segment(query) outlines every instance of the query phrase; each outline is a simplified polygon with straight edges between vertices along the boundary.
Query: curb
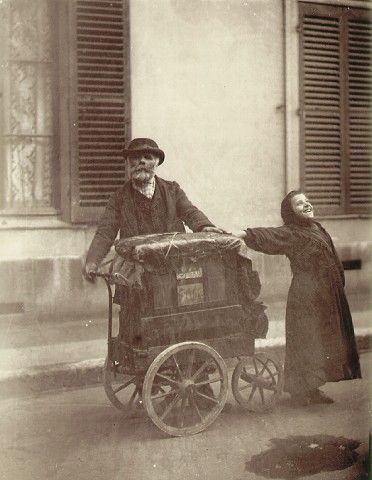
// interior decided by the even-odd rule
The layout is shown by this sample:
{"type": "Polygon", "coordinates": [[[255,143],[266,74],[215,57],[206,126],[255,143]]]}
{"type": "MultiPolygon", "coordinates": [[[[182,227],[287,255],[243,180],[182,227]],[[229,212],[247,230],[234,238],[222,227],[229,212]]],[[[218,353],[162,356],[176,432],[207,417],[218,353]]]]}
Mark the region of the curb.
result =
{"type": "MultiPolygon", "coordinates": [[[[72,363],[66,363],[48,366],[49,367],[37,367],[11,372],[5,372],[0,375],[0,398],[8,398],[12,396],[37,394],[43,392],[56,390],[65,388],[89,386],[102,383],[103,379],[103,372],[104,358],[98,358],[72,363]]],[[[262,351],[269,352],[283,361],[284,357],[285,339],[283,337],[264,340],[256,340],[255,352],[262,351]]],[[[372,333],[371,329],[360,329],[356,336],[357,347],[359,352],[368,351],[372,344],[372,333]]],[[[226,364],[229,366],[234,363],[227,358],[226,364]]]]}

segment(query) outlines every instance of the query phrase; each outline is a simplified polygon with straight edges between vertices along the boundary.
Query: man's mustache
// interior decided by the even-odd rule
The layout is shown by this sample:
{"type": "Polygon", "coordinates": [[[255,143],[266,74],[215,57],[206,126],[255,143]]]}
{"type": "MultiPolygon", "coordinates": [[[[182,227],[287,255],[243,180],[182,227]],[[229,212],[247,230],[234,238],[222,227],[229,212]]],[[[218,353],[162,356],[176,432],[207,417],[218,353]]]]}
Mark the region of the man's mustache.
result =
{"type": "Polygon", "coordinates": [[[152,172],[153,170],[153,168],[145,167],[138,167],[132,171],[135,172],[139,172],[143,171],[148,172],[152,172]]]}

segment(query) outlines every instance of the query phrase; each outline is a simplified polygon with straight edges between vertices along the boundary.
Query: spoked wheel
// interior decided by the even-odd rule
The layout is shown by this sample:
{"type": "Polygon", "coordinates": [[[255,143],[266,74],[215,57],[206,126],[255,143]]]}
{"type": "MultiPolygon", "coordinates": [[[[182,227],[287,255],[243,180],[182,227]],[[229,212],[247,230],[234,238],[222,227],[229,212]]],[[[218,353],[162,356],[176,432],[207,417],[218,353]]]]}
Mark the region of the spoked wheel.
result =
{"type": "Polygon", "coordinates": [[[283,372],[280,364],[262,354],[257,354],[252,357],[248,357],[240,360],[234,370],[232,378],[232,388],[233,394],[237,402],[243,407],[254,412],[262,412],[270,409],[276,404],[283,390],[283,372]]]}
{"type": "Polygon", "coordinates": [[[135,375],[129,375],[125,373],[124,366],[117,362],[113,362],[107,357],[104,364],[103,381],[106,394],[109,399],[114,406],[124,412],[126,417],[137,416],[143,409],[141,392],[143,383],[143,379],[135,375]]]}
{"type": "Polygon", "coordinates": [[[159,354],[151,364],[145,376],[143,388],[143,398],[144,404],[150,418],[158,427],[169,435],[178,436],[191,435],[200,432],[212,424],[223,408],[227,399],[228,383],[227,368],[221,356],[212,348],[202,343],[196,342],[183,342],[169,347],[159,354]]]}

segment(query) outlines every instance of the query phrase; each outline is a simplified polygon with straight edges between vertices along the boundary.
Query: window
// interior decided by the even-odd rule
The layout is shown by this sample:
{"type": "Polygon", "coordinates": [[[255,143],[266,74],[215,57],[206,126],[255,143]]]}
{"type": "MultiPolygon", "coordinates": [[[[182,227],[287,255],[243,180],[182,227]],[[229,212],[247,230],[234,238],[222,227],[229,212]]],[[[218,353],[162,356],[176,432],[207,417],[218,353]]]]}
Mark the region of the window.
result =
{"type": "Polygon", "coordinates": [[[0,167],[0,213],[23,214],[62,214],[64,220],[76,222],[95,222],[111,193],[122,184],[124,177],[123,146],[130,139],[129,32],[129,0],[2,0],[0,4],[0,11],[6,27],[0,31],[0,83],[3,94],[0,100],[0,133],[3,138],[0,167]]]}
{"type": "Polygon", "coordinates": [[[364,9],[300,3],[300,114],[301,180],[302,186],[317,207],[320,214],[346,214],[371,212],[371,41],[371,29],[370,12],[364,9]]]}
{"type": "Polygon", "coordinates": [[[59,202],[56,174],[58,170],[57,147],[58,118],[54,114],[56,107],[56,47],[53,34],[55,18],[51,3],[47,0],[30,1],[26,0],[9,0],[1,3],[0,10],[3,20],[0,42],[2,97],[2,111],[1,126],[2,146],[0,168],[0,211],[19,214],[34,213],[55,213],[59,202]]]}

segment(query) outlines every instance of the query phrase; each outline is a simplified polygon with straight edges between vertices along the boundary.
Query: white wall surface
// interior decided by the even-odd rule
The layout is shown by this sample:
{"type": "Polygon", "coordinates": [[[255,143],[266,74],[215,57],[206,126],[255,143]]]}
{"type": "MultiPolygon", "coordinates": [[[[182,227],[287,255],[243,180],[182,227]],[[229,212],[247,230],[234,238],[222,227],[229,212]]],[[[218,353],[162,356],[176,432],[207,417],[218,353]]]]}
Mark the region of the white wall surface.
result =
{"type": "Polygon", "coordinates": [[[190,198],[216,223],[230,229],[248,226],[268,225],[279,222],[279,202],[284,192],[284,174],[283,71],[283,45],[282,2],[278,0],[132,0],[131,7],[132,136],[147,136],[155,139],[166,152],[166,160],[159,170],[159,175],[179,182],[190,198]]]}

